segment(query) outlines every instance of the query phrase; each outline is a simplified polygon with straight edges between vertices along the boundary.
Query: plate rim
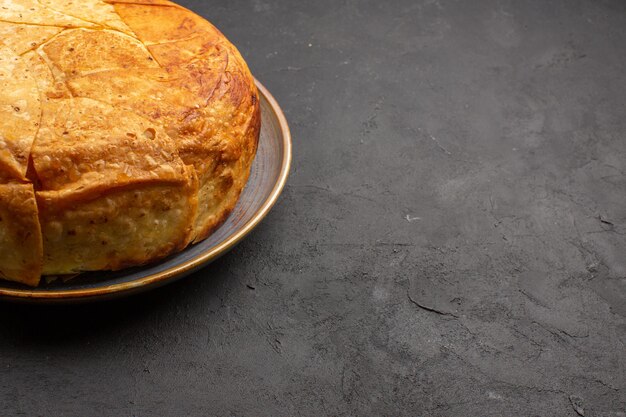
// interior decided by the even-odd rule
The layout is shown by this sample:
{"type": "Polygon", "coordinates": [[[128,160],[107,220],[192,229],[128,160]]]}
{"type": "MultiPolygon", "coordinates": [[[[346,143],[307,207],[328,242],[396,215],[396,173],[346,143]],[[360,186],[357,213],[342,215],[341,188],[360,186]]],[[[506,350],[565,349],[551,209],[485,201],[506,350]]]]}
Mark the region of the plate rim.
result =
{"type": "Polygon", "coordinates": [[[292,143],[291,134],[286,117],[277,101],[265,86],[255,78],[255,83],[260,93],[268,103],[271,110],[278,121],[284,149],[284,153],[278,179],[268,197],[250,220],[243,227],[211,249],[181,263],[166,269],[132,281],[107,285],[102,287],[64,290],[60,289],[42,291],[35,289],[22,289],[0,288],[0,299],[14,301],[66,302],[75,301],[89,301],[129,295],[173,282],[186,276],[201,268],[226,253],[236,245],[254,229],[267,215],[277,201],[287,181],[289,175],[292,159],[292,143]]]}

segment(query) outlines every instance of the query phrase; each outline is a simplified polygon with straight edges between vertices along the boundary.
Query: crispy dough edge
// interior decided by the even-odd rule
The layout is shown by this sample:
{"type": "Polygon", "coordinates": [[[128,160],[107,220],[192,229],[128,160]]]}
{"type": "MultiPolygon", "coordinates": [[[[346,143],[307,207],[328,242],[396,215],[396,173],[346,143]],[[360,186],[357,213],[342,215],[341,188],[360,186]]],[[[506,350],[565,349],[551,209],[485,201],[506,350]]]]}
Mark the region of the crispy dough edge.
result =
{"type": "Polygon", "coordinates": [[[39,284],[43,265],[43,241],[39,219],[38,207],[36,203],[35,192],[32,184],[9,183],[0,185],[0,214],[6,214],[9,218],[0,219],[0,229],[5,229],[0,235],[5,237],[4,245],[0,241],[0,246],[7,246],[14,247],[14,251],[9,250],[4,253],[0,253],[0,260],[4,256],[8,257],[17,254],[24,266],[20,268],[9,270],[0,263],[0,276],[6,279],[34,287],[39,284]],[[23,253],[19,253],[21,248],[23,253]]]}
{"type": "Polygon", "coordinates": [[[257,98],[253,104],[253,109],[251,118],[244,135],[243,142],[247,145],[245,149],[250,151],[248,155],[242,156],[244,165],[242,168],[239,184],[235,183],[231,188],[232,193],[229,199],[221,205],[221,211],[212,222],[206,222],[202,227],[195,230],[195,236],[192,242],[197,243],[207,238],[226,221],[234,209],[248,181],[251,171],[251,167],[257,152],[260,133],[261,116],[260,111],[259,94],[258,90],[254,84],[252,84],[254,89],[253,95],[257,98]]]}

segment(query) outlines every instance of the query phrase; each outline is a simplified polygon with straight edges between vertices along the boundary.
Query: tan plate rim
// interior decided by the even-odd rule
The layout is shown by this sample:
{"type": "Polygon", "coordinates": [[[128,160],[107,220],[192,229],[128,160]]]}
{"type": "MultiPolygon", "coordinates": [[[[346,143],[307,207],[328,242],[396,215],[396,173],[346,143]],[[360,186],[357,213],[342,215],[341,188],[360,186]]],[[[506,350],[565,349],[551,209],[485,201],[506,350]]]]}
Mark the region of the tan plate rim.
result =
{"type": "Polygon", "coordinates": [[[290,169],[292,157],[292,150],[291,135],[286,118],[278,103],[271,94],[259,81],[254,79],[261,95],[267,100],[279,123],[283,139],[284,155],[278,180],[266,201],[253,217],[242,228],[219,244],[198,256],[166,270],[133,281],[94,288],[67,290],[40,291],[27,289],[14,289],[0,288],[0,298],[15,301],[36,301],[47,302],[88,301],[129,295],[172,282],[189,274],[204,266],[227,252],[238,243],[263,220],[277,201],[286,183],[290,169]]]}

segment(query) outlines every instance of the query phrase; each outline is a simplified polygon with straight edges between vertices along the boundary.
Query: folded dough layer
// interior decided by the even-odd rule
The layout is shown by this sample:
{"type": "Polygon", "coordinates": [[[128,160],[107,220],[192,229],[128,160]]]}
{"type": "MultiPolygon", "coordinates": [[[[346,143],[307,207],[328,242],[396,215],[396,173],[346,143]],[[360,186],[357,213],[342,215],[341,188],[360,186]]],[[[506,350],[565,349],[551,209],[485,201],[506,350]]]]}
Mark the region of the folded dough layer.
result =
{"type": "Polygon", "coordinates": [[[38,285],[42,271],[42,238],[38,216],[38,209],[32,184],[9,183],[0,185],[0,276],[6,279],[23,283],[32,286],[38,285]]]}

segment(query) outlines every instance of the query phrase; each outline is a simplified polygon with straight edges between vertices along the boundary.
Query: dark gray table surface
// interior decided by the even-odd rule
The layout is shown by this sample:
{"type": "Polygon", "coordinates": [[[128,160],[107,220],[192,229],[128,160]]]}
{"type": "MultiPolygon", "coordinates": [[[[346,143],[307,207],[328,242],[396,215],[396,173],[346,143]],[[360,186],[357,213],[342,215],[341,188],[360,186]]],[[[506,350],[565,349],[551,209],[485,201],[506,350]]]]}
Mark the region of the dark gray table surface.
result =
{"type": "Polygon", "coordinates": [[[278,205],[256,231],[224,258],[183,281],[142,296],[103,304],[50,308],[0,304],[0,414],[36,416],[166,416],[374,416],[626,416],[626,1],[503,1],[186,1],[182,3],[211,20],[239,47],[256,76],[275,94],[290,122],[295,143],[291,178],[278,205]]]}

